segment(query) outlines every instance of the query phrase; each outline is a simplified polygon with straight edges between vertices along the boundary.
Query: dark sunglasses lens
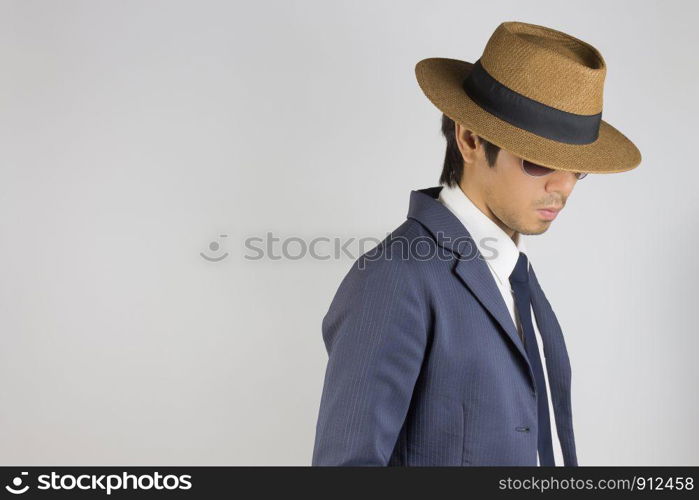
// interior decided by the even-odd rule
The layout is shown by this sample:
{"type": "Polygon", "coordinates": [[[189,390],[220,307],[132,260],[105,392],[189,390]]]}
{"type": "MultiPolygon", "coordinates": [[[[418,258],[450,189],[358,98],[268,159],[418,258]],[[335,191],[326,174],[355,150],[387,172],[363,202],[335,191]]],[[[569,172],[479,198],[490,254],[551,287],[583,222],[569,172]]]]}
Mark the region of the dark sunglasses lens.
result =
{"type": "Polygon", "coordinates": [[[522,160],[523,162],[523,167],[527,174],[534,176],[542,176],[551,173],[553,169],[530,162],[526,160],[522,160]]]}
{"type": "MultiPolygon", "coordinates": [[[[531,176],[543,176],[553,172],[553,169],[533,163],[523,159],[522,161],[524,170],[531,176]]],[[[578,180],[585,178],[588,174],[584,172],[576,172],[575,175],[578,180]]]]}

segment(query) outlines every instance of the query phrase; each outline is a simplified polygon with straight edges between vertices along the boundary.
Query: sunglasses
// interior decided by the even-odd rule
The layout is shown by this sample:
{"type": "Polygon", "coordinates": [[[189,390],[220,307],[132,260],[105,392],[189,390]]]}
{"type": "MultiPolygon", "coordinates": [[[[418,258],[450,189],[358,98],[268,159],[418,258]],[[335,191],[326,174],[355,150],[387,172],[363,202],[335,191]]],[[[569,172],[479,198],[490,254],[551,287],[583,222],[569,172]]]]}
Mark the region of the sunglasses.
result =
{"type": "MultiPolygon", "coordinates": [[[[534,177],[541,177],[549,174],[555,171],[555,169],[539,165],[524,159],[520,158],[520,161],[522,169],[527,175],[534,177]]],[[[579,180],[587,176],[587,173],[581,172],[574,172],[575,175],[578,181],[579,180]]]]}

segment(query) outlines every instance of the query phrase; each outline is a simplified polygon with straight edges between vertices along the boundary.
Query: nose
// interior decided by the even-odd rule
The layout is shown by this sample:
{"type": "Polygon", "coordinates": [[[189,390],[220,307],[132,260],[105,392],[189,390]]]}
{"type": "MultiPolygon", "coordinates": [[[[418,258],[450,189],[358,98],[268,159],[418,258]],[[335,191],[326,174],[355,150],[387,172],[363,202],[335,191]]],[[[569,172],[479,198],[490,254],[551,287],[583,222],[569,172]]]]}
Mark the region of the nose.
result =
{"type": "Polygon", "coordinates": [[[565,199],[573,189],[577,181],[577,178],[573,172],[558,170],[549,175],[547,180],[546,189],[548,191],[557,191],[563,194],[563,198],[565,199]]]}

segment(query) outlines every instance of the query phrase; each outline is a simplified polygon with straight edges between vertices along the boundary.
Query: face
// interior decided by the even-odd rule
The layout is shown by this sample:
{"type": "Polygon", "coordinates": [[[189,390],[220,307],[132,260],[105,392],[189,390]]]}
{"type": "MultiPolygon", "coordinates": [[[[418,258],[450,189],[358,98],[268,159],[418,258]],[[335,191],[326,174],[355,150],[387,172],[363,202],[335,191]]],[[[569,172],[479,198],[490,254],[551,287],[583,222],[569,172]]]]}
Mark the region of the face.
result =
{"type": "Polygon", "coordinates": [[[488,165],[483,146],[479,139],[463,129],[457,124],[457,140],[465,162],[461,188],[478,207],[512,237],[515,232],[530,235],[541,234],[551,226],[557,215],[556,211],[564,207],[578,179],[574,172],[569,172],[556,170],[544,176],[536,177],[527,174],[522,168],[521,159],[509,151],[501,149],[492,168],[488,165]],[[471,147],[468,142],[468,135],[473,139],[471,147]],[[555,209],[553,212],[544,210],[548,208],[555,209]]]}

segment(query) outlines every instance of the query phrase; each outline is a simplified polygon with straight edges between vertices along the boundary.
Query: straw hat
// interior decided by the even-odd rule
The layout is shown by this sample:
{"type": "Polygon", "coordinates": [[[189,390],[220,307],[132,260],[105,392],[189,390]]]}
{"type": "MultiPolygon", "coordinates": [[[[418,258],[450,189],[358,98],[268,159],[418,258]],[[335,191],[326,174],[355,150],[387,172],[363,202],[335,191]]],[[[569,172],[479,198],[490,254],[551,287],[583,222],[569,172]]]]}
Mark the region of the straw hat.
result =
{"type": "Polygon", "coordinates": [[[606,65],[599,51],[587,43],[562,32],[541,26],[519,22],[503,22],[493,32],[480,58],[474,63],[444,58],[428,58],[417,63],[415,70],[420,87],[433,104],[449,117],[488,141],[529,161],[559,170],[599,173],[623,172],[634,168],[642,161],[640,151],[626,136],[601,118],[606,65]]]}

